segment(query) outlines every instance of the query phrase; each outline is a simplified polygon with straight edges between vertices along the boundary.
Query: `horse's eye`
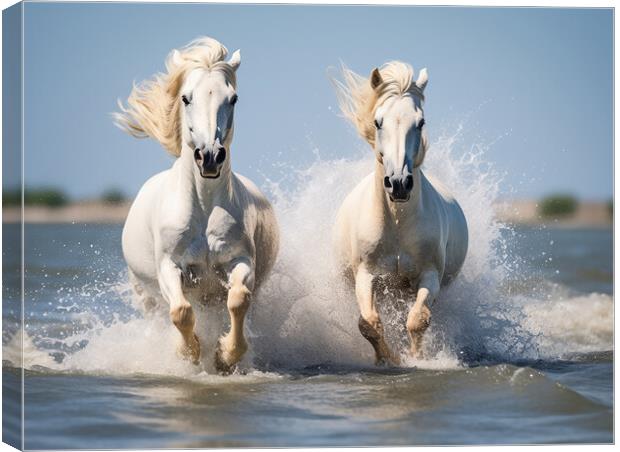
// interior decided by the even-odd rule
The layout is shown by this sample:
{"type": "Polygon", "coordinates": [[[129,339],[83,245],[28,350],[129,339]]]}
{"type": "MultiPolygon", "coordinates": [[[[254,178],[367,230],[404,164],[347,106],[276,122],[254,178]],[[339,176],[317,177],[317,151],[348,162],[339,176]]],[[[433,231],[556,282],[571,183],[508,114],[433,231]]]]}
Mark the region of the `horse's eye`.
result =
{"type": "Polygon", "coordinates": [[[188,98],[186,97],[188,96],[182,95],[181,97],[183,102],[185,105],[186,106],[190,104],[190,102],[188,98]]]}
{"type": "Polygon", "coordinates": [[[237,103],[238,99],[238,95],[236,94],[234,94],[231,99],[230,102],[230,104],[234,106],[237,103]]]}
{"type": "Polygon", "coordinates": [[[382,120],[379,120],[375,119],[374,122],[374,124],[377,130],[380,130],[382,126],[382,120]]]}
{"type": "Polygon", "coordinates": [[[420,122],[418,126],[419,129],[422,129],[425,124],[425,120],[423,117],[420,121],[420,122]]]}

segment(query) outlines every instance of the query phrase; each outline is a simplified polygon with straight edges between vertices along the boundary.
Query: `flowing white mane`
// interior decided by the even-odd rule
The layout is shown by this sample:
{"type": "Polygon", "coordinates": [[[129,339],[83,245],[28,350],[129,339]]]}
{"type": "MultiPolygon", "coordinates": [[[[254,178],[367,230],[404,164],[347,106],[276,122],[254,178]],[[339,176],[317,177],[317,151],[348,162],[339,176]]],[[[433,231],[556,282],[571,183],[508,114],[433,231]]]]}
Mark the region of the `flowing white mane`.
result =
{"type": "Polygon", "coordinates": [[[200,37],[181,49],[171,51],[166,60],[166,72],[156,74],[153,78],[134,85],[133,89],[127,101],[128,106],[124,107],[120,101],[118,102],[121,112],[113,114],[115,124],[123,130],[135,137],[142,138],[150,137],[160,142],[163,147],[171,154],[178,157],[181,151],[181,135],[179,91],[188,72],[197,68],[221,71],[232,86],[236,88],[236,79],[235,72],[229,63],[224,61],[228,53],[226,47],[216,40],[208,37],[200,37]]]}
{"type": "Polygon", "coordinates": [[[383,82],[375,90],[371,85],[369,78],[363,77],[342,65],[342,81],[334,80],[339,106],[345,117],[353,123],[362,137],[372,146],[374,146],[375,134],[374,118],[376,110],[388,98],[395,95],[401,95],[409,92],[415,94],[422,102],[424,98],[423,91],[415,84],[413,68],[409,64],[399,61],[392,61],[383,65],[379,70],[383,82]]]}

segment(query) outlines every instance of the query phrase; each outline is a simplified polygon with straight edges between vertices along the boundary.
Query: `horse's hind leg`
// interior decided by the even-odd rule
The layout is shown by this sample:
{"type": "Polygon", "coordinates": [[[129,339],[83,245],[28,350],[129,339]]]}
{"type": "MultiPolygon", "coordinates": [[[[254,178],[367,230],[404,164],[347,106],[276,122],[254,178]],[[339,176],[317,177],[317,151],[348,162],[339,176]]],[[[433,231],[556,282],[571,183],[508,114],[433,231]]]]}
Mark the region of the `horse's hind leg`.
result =
{"type": "Polygon", "coordinates": [[[239,262],[233,268],[229,275],[229,288],[227,300],[227,307],[229,312],[231,325],[230,330],[226,335],[220,338],[215,357],[215,365],[218,371],[228,373],[233,366],[240,361],[247,349],[247,344],[243,332],[245,316],[249,307],[251,292],[250,290],[253,286],[253,273],[249,264],[245,262],[239,262]]]}
{"type": "Polygon", "coordinates": [[[389,363],[398,365],[400,361],[399,357],[391,352],[385,340],[384,335],[383,326],[375,305],[375,298],[373,286],[373,276],[366,270],[364,266],[360,266],[356,274],[355,281],[355,288],[356,296],[360,310],[359,329],[363,337],[367,339],[374,348],[376,359],[376,364],[389,363]]]}
{"type": "Polygon", "coordinates": [[[139,306],[143,308],[144,315],[147,317],[154,315],[157,311],[160,306],[161,306],[156,297],[146,292],[142,286],[138,285],[134,287],[134,292],[139,298],[139,306]]]}
{"type": "Polygon", "coordinates": [[[133,272],[129,268],[128,272],[129,276],[129,282],[133,290],[134,295],[139,304],[139,307],[144,308],[144,312],[147,316],[155,312],[158,306],[157,299],[148,292],[144,287],[143,283],[135,276],[133,272]]]}
{"type": "Polygon", "coordinates": [[[422,358],[422,342],[424,334],[430,324],[431,314],[428,304],[432,304],[438,293],[440,286],[438,275],[436,271],[425,272],[421,277],[417,292],[416,299],[408,315],[407,324],[407,328],[411,343],[411,354],[417,358],[422,358]]]}

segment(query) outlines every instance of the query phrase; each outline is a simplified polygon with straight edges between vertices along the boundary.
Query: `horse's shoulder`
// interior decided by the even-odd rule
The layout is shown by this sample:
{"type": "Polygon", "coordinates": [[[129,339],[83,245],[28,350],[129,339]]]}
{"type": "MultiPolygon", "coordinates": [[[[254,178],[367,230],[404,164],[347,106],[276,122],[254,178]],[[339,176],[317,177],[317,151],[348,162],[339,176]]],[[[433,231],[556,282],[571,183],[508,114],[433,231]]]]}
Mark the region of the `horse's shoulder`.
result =
{"type": "Polygon", "coordinates": [[[169,176],[171,172],[171,168],[164,170],[155,174],[148,179],[144,184],[144,187],[151,186],[155,186],[160,184],[164,182],[169,176]]]}
{"type": "Polygon", "coordinates": [[[269,203],[266,197],[252,180],[238,173],[234,172],[233,174],[233,188],[237,202],[242,209],[255,205],[269,204],[269,203]]]}
{"type": "Polygon", "coordinates": [[[156,202],[159,198],[162,191],[162,188],[169,172],[169,170],[165,170],[150,177],[141,187],[137,194],[133,204],[137,204],[143,207],[152,207],[152,204],[156,202]]]}
{"type": "Polygon", "coordinates": [[[431,176],[425,175],[423,202],[426,208],[436,215],[429,215],[429,218],[437,217],[442,218],[442,217],[451,222],[458,219],[456,217],[464,216],[462,210],[457,200],[451,191],[441,182],[431,176]]]}
{"type": "Polygon", "coordinates": [[[233,172],[233,181],[235,191],[241,190],[246,191],[250,196],[263,197],[264,196],[255,183],[249,178],[237,172],[233,172]]]}
{"type": "Polygon", "coordinates": [[[456,202],[454,196],[447,186],[437,178],[430,174],[422,173],[423,179],[423,186],[426,191],[442,201],[447,203],[451,203],[456,202]]]}
{"type": "Polygon", "coordinates": [[[155,225],[161,239],[165,241],[174,242],[181,241],[186,234],[190,231],[192,223],[195,219],[191,200],[179,195],[177,191],[171,188],[174,184],[168,183],[173,175],[168,174],[163,176],[162,184],[158,199],[156,210],[156,218],[155,225]],[[180,202],[180,200],[185,200],[185,202],[180,202]]]}
{"type": "Polygon", "coordinates": [[[246,221],[253,217],[252,223],[257,223],[253,226],[259,227],[264,222],[275,223],[275,213],[271,204],[268,199],[257,186],[253,181],[246,177],[237,173],[233,173],[235,178],[235,198],[240,209],[243,211],[246,221]]]}
{"type": "Polygon", "coordinates": [[[374,179],[375,175],[374,171],[363,178],[357,185],[351,193],[357,193],[361,194],[365,193],[374,189],[374,179]]]}
{"type": "Polygon", "coordinates": [[[370,192],[373,188],[373,181],[374,173],[371,173],[365,177],[346,195],[339,210],[338,215],[340,218],[353,216],[366,211],[365,209],[360,209],[361,205],[366,204],[370,196],[370,192]]]}

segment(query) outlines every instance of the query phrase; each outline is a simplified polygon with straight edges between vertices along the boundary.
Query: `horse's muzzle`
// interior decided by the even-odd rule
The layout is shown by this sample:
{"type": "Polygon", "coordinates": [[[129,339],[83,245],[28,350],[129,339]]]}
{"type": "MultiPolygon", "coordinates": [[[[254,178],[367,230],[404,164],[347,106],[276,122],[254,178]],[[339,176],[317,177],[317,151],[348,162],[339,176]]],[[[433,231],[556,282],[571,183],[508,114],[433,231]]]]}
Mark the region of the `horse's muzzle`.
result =
{"type": "Polygon", "coordinates": [[[414,183],[412,175],[401,176],[385,176],[384,181],[384,188],[392,202],[406,202],[409,200],[411,191],[413,188],[414,183]]]}
{"type": "Polygon", "coordinates": [[[212,150],[196,149],[194,152],[194,158],[203,178],[218,178],[221,172],[221,168],[226,158],[226,150],[222,145],[212,150]]]}

